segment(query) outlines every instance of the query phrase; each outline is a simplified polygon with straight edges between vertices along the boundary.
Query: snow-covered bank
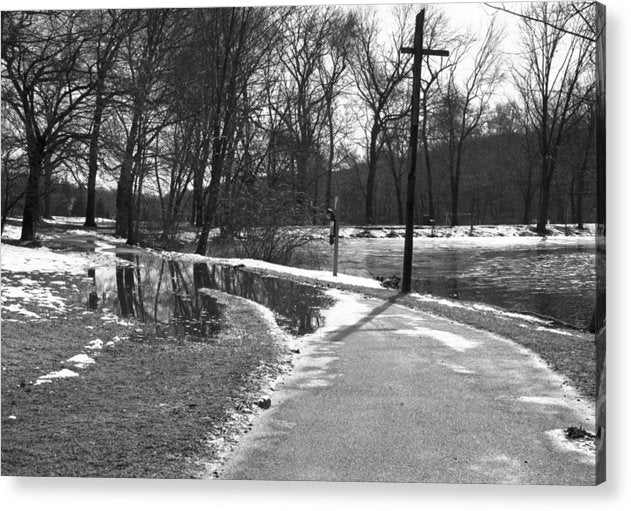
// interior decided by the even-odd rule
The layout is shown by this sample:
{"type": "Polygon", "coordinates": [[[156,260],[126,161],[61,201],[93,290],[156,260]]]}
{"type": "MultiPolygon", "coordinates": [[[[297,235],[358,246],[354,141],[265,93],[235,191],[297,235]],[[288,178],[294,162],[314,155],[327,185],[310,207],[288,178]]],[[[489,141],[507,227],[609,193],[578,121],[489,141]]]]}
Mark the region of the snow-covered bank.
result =
{"type": "Polygon", "coordinates": [[[224,258],[216,258],[191,254],[184,254],[177,252],[168,252],[169,257],[176,259],[188,261],[202,261],[214,264],[234,266],[240,266],[250,269],[260,270],[281,275],[287,275],[305,278],[320,282],[371,288],[382,288],[381,283],[375,279],[345,274],[340,273],[336,276],[333,276],[331,271],[313,270],[281,265],[254,259],[224,258]]]}
{"type": "MultiPolygon", "coordinates": [[[[540,237],[535,231],[535,225],[473,225],[464,225],[455,227],[443,226],[432,226],[414,227],[414,237],[436,237],[440,238],[459,237],[540,237]]],[[[340,226],[340,238],[397,238],[405,236],[405,228],[401,226],[340,226]]],[[[585,224],[582,230],[577,229],[575,225],[555,224],[549,224],[547,236],[595,237],[596,228],[595,224],[585,224]]]]}

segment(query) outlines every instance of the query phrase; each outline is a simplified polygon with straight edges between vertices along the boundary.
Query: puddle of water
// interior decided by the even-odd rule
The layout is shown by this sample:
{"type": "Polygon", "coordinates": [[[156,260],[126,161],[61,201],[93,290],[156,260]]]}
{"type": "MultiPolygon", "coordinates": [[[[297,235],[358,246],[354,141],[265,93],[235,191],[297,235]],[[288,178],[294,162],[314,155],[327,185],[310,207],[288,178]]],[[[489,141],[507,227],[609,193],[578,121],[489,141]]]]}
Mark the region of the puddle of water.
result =
{"type": "Polygon", "coordinates": [[[312,333],[323,325],[322,309],[332,305],[332,300],[328,297],[317,287],[267,275],[263,275],[238,267],[233,267],[222,265],[203,265],[208,269],[205,282],[206,287],[246,298],[261,304],[270,309],[274,312],[279,325],[293,335],[303,335],[312,333]]]}
{"type": "Polygon", "coordinates": [[[119,262],[110,266],[100,266],[89,270],[88,274],[93,283],[87,298],[88,307],[94,309],[109,309],[121,317],[134,317],[147,324],[152,325],[155,335],[161,337],[189,338],[200,341],[209,341],[221,326],[223,308],[208,290],[216,290],[246,298],[266,306],[273,311],[279,325],[293,335],[302,335],[313,332],[323,324],[322,308],[328,306],[333,302],[319,288],[270,276],[261,275],[242,268],[196,262],[177,261],[135,250],[116,250],[119,262]]]}

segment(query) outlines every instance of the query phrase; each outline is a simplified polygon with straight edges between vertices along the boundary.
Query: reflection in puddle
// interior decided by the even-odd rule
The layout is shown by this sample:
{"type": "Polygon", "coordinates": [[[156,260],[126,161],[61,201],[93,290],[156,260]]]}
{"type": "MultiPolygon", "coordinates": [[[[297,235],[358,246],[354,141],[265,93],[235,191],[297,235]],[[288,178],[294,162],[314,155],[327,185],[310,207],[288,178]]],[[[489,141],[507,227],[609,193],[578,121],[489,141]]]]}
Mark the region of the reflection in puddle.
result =
{"type": "Polygon", "coordinates": [[[196,273],[183,268],[175,262],[164,258],[147,256],[137,253],[121,252],[117,254],[120,259],[127,260],[129,264],[119,263],[114,267],[98,267],[89,272],[94,284],[88,298],[88,307],[93,309],[99,307],[108,308],[121,317],[134,317],[142,322],[153,326],[155,337],[176,337],[181,339],[208,340],[220,329],[221,307],[216,298],[204,292],[202,280],[196,277],[196,273]]]}
{"type": "Polygon", "coordinates": [[[322,325],[323,319],[320,310],[333,302],[317,287],[259,274],[241,268],[197,262],[178,261],[146,254],[117,251],[118,258],[127,260],[128,264],[120,263],[113,267],[99,267],[89,270],[93,285],[88,297],[88,307],[92,309],[107,308],[122,317],[134,317],[145,323],[154,325],[156,337],[170,336],[208,341],[220,327],[222,307],[209,290],[216,290],[246,298],[264,305],[274,312],[279,325],[293,335],[302,335],[313,332],[322,325]]]}
{"type": "Polygon", "coordinates": [[[270,309],[276,314],[278,324],[294,335],[303,335],[313,332],[323,325],[323,318],[320,310],[331,305],[332,301],[317,287],[267,275],[258,274],[239,267],[233,267],[221,265],[203,265],[209,269],[207,287],[246,298],[261,304],[270,309]]]}

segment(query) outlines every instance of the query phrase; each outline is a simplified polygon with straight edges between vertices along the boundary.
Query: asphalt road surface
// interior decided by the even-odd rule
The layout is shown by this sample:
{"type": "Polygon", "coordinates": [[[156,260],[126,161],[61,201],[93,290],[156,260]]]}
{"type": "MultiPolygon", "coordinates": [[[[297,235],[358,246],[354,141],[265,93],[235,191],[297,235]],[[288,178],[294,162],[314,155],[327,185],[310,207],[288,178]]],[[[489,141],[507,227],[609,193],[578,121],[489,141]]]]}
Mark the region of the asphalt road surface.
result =
{"type": "Polygon", "coordinates": [[[382,300],[335,292],[338,302],[327,315],[326,328],[303,340],[293,373],[271,394],[272,406],[260,414],[249,433],[245,434],[219,473],[221,479],[467,483],[493,483],[571,485],[592,485],[595,480],[594,447],[588,442],[566,440],[563,429],[573,426],[594,431],[594,405],[574,393],[563,380],[523,347],[496,336],[382,300]]]}

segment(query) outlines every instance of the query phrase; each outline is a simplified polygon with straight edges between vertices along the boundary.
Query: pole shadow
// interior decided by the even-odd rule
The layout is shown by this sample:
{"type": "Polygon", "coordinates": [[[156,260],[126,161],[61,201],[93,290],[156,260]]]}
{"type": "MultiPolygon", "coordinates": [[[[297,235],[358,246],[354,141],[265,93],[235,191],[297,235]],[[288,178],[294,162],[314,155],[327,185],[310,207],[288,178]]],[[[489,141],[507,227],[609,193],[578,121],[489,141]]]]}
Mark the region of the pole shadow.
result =
{"type": "Polygon", "coordinates": [[[367,324],[378,316],[386,311],[395,304],[400,297],[404,296],[404,293],[399,293],[389,298],[383,303],[372,310],[359,321],[342,329],[343,330],[334,331],[330,341],[333,342],[340,342],[351,334],[360,330],[362,326],[367,324]]]}

